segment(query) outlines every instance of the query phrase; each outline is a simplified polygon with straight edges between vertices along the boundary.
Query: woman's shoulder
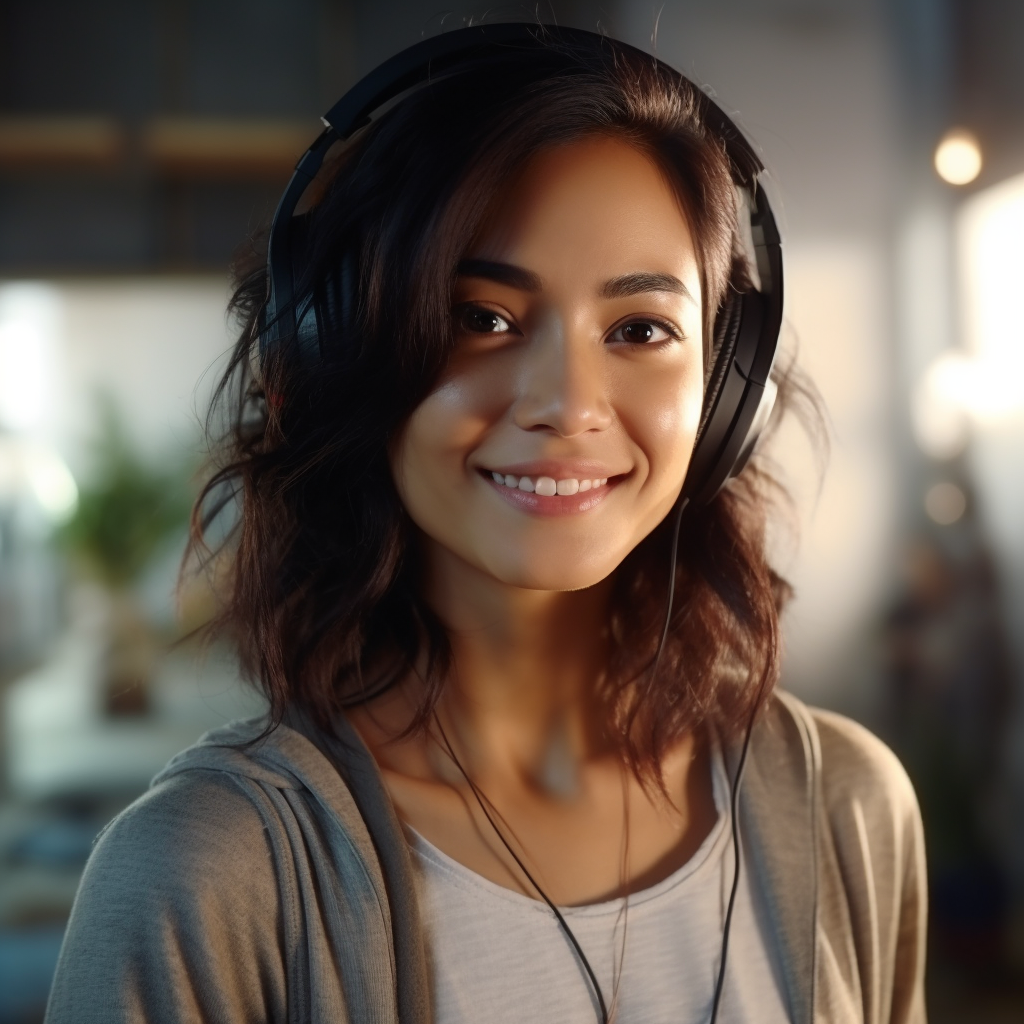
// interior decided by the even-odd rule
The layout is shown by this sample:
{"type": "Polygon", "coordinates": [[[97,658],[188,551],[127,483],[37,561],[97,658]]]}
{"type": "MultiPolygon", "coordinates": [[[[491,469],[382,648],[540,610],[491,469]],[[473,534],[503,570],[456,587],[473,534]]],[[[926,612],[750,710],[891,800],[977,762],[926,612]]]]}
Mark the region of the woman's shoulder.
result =
{"type": "Polygon", "coordinates": [[[241,875],[242,862],[258,876],[260,866],[270,866],[270,850],[264,817],[252,798],[229,772],[201,768],[175,773],[157,780],[152,787],[113,819],[97,837],[84,885],[109,868],[115,872],[123,886],[138,878],[146,879],[154,888],[169,887],[177,877],[189,878],[192,887],[241,875]]]}
{"type": "Polygon", "coordinates": [[[110,864],[124,882],[137,875],[154,875],[170,888],[175,879],[187,880],[189,892],[206,887],[231,897],[232,886],[251,887],[258,878],[273,879],[274,861],[282,859],[294,827],[315,826],[321,831],[353,832],[362,826],[348,787],[338,770],[308,738],[283,724],[267,731],[259,720],[232,723],[211,732],[173,758],[153,780],[150,789],[114,818],[98,836],[85,882],[110,864]]]}
{"type": "Polygon", "coordinates": [[[776,713],[799,723],[806,740],[806,758],[813,765],[820,784],[825,812],[833,819],[853,814],[875,829],[918,832],[919,828],[919,809],[912,782],[898,757],[882,740],[863,725],[839,713],[808,705],[786,692],[775,697],[776,713]]]}
{"type": "MultiPolygon", "coordinates": [[[[109,866],[125,886],[138,876],[152,875],[157,886],[185,876],[195,885],[221,871],[238,876],[241,860],[250,861],[253,871],[270,861],[266,811],[260,807],[262,783],[269,774],[241,745],[252,731],[248,722],[209,733],[191,747],[176,755],[154,780],[149,789],[115,817],[98,835],[83,886],[109,866]]],[[[293,784],[280,772],[279,787],[293,784]]]]}
{"type": "MultiPolygon", "coordinates": [[[[790,740],[800,737],[801,752],[794,755],[813,770],[805,776],[817,798],[807,801],[817,838],[813,865],[796,859],[798,868],[816,872],[813,907],[819,946],[830,954],[819,958],[816,974],[816,1013],[830,1020],[848,1019],[844,1006],[885,1006],[887,1021],[924,1022],[923,979],[927,907],[927,882],[921,817],[911,781],[895,753],[867,728],[838,713],[809,707],[788,694],[772,702],[774,715],[788,724],[790,740]]],[[[788,862],[780,874],[791,884],[782,890],[792,899],[798,888],[800,871],[788,862]]]]}
{"type": "Polygon", "coordinates": [[[131,907],[133,928],[161,922],[206,929],[231,920],[231,928],[238,928],[249,916],[253,925],[273,935],[273,919],[280,900],[272,830],[265,810],[259,806],[260,793],[231,772],[199,767],[157,777],[150,789],[117,815],[99,834],[81,882],[72,916],[91,929],[124,928],[126,907],[131,907]]]}
{"type": "Polygon", "coordinates": [[[147,1019],[185,1019],[198,1007],[227,1022],[283,1020],[286,1003],[285,966],[280,941],[283,909],[270,839],[258,808],[228,774],[210,769],[176,773],[162,780],[122,812],[100,833],[82,879],[65,937],[51,995],[47,1021],[112,1022],[147,1019]]]}
{"type": "MultiPolygon", "coordinates": [[[[54,983],[48,1021],[113,1021],[199,1018],[238,1022],[309,1018],[306,988],[288,989],[288,967],[306,941],[305,929],[329,935],[335,954],[352,977],[367,965],[360,944],[343,950],[339,933],[368,917],[376,952],[384,948],[383,920],[386,897],[373,860],[373,850],[345,780],[324,753],[306,737],[283,724],[267,732],[259,722],[234,723],[210,733],[171,760],[148,791],[118,815],[99,835],[80,884],[54,983]],[[333,909],[325,918],[323,901],[333,909]]],[[[342,1006],[337,970],[326,970],[308,979],[312,990],[342,1006]]]]}
{"type": "Polygon", "coordinates": [[[809,710],[816,725],[820,744],[823,779],[826,786],[837,793],[841,792],[848,797],[868,798],[872,794],[883,795],[890,804],[907,807],[916,807],[916,799],[911,781],[899,758],[879,737],[857,722],[835,712],[814,708],[809,710]]]}

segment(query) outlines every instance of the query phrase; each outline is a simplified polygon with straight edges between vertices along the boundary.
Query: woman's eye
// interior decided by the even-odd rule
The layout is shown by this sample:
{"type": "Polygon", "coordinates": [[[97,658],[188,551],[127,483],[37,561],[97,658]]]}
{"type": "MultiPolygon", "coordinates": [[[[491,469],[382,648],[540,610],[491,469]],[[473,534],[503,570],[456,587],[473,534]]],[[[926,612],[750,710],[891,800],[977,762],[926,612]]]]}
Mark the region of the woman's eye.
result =
{"type": "Polygon", "coordinates": [[[464,306],[457,311],[456,320],[457,327],[464,331],[481,334],[505,333],[511,330],[511,325],[505,318],[493,311],[481,307],[471,306],[464,306]]]}
{"type": "Polygon", "coordinates": [[[671,340],[678,339],[678,334],[659,322],[646,320],[640,320],[627,323],[616,329],[609,338],[613,341],[619,341],[636,345],[652,344],[671,340]]]}

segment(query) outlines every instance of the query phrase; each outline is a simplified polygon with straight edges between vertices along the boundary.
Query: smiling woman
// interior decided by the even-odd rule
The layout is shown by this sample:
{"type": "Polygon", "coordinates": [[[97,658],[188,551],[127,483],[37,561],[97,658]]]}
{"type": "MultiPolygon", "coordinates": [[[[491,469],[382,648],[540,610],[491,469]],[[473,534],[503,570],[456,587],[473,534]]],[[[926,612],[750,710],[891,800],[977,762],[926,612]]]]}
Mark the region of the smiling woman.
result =
{"type": "Polygon", "coordinates": [[[768,376],[781,314],[781,257],[752,149],[699,89],[655,59],[600,36],[495,25],[445,35],[392,59],[334,107],[282,200],[265,255],[242,269],[234,303],[244,327],[219,393],[233,420],[194,520],[195,552],[203,546],[218,494],[240,499],[220,624],[236,641],[245,670],[271,700],[268,719],[229,725],[181,754],[99,841],[75,907],[50,1007],[52,1021],[469,1021],[922,1022],[923,876],[920,827],[912,790],[891,753],[856,726],[774,691],[779,669],[778,615],[788,589],[766,560],[764,535],[774,483],[749,455],[775,390],[768,376]],[[752,232],[760,291],[742,240],[752,232]]]}
{"type": "MultiPolygon", "coordinates": [[[[424,537],[434,576],[453,558],[484,578],[551,595],[599,584],[667,516],[678,497],[698,428],[703,398],[701,281],[688,224],[674,189],[654,161],[621,138],[598,136],[552,148],[533,158],[485,220],[459,267],[454,292],[454,351],[435,388],[413,412],[393,447],[392,467],[403,506],[424,537]]],[[[468,597],[473,588],[468,578],[457,588],[468,597]]]]}

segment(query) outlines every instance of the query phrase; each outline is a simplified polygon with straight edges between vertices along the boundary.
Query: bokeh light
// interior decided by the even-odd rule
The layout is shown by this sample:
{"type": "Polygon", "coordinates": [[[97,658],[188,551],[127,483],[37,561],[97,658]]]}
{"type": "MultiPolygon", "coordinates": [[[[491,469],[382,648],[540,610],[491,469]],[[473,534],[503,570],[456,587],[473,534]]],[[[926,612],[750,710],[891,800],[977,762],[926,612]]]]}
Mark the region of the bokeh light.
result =
{"type": "Polygon", "coordinates": [[[937,147],[934,160],[936,171],[943,180],[953,185],[965,185],[977,178],[982,166],[982,158],[980,145],[974,134],[962,129],[955,129],[946,133],[937,147]]]}
{"type": "Polygon", "coordinates": [[[940,525],[950,525],[963,517],[967,506],[967,499],[963,490],[957,485],[947,481],[941,481],[930,487],[925,496],[925,510],[930,519],[940,525]]]}

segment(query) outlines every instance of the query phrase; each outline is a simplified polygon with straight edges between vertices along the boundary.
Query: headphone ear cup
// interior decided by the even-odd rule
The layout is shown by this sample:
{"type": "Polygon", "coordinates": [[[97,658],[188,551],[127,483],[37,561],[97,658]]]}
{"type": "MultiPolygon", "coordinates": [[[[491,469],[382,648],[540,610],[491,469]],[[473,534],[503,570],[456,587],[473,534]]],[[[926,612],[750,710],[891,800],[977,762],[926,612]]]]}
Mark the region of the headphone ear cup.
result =
{"type": "Polygon", "coordinates": [[[752,451],[765,418],[758,415],[767,391],[775,389],[771,382],[761,383],[749,376],[758,351],[770,340],[773,352],[778,332],[768,323],[766,298],[756,291],[749,290],[742,293],[731,292],[715,321],[714,342],[717,351],[706,389],[702,419],[684,486],[684,493],[694,505],[710,502],[729,478],[739,472],[752,451]],[[766,330],[773,331],[770,339],[763,337],[766,330]]]}
{"type": "Polygon", "coordinates": [[[763,393],[757,406],[753,421],[747,431],[740,453],[733,463],[729,471],[728,478],[736,477],[744,468],[757,447],[761,436],[765,429],[773,411],[778,393],[778,386],[774,380],[769,377],[763,389],[763,393]]]}
{"type": "Polygon", "coordinates": [[[348,351],[348,344],[355,319],[357,300],[357,283],[356,254],[347,248],[335,268],[321,278],[313,294],[311,304],[315,313],[315,336],[304,337],[300,324],[300,345],[304,353],[316,353],[318,359],[327,364],[343,357],[348,351]]]}
{"type": "Polygon", "coordinates": [[[730,287],[714,321],[712,345],[710,355],[710,365],[706,375],[702,413],[697,435],[695,450],[704,436],[734,355],[742,319],[742,297],[730,287]]]}

